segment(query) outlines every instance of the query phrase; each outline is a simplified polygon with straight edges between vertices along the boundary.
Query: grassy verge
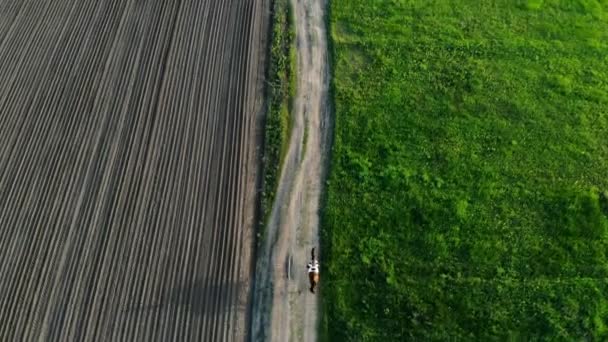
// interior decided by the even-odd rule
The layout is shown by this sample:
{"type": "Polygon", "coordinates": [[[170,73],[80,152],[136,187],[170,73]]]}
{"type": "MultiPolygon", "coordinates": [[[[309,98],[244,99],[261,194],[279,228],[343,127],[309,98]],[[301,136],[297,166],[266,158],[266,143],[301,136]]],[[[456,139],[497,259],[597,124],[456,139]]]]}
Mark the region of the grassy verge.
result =
{"type": "Polygon", "coordinates": [[[334,81],[335,133],[323,231],[325,261],[323,319],[324,338],[331,341],[476,340],[607,340],[608,334],[608,109],[608,2],[589,0],[496,0],[416,0],[402,1],[336,0],[331,2],[331,31],[334,81]]]}
{"type": "Polygon", "coordinates": [[[269,216],[276,193],[276,189],[280,174],[282,162],[288,146],[292,123],[291,113],[292,100],[295,95],[295,87],[296,81],[295,68],[294,27],[291,7],[288,0],[274,0],[273,7],[270,55],[270,63],[267,87],[269,102],[269,106],[266,117],[263,168],[264,177],[262,199],[262,227],[264,226],[269,216]]]}

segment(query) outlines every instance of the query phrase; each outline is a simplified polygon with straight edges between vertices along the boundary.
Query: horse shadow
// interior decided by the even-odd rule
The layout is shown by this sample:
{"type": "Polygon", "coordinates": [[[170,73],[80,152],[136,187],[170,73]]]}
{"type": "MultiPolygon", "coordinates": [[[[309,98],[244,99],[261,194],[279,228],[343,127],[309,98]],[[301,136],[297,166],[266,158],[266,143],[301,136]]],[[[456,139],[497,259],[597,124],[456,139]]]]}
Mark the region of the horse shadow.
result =
{"type": "MultiPolygon", "coordinates": [[[[190,283],[172,288],[164,292],[159,302],[155,303],[130,305],[121,311],[128,314],[147,312],[166,309],[171,306],[184,307],[190,312],[198,316],[215,315],[220,315],[226,313],[233,307],[234,298],[237,297],[240,291],[245,284],[241,282],[225,282],[214,279],[209,279],[201,278],[190,283]]],[[[239,302],[237,306],[244,304],[239,302]]]]}

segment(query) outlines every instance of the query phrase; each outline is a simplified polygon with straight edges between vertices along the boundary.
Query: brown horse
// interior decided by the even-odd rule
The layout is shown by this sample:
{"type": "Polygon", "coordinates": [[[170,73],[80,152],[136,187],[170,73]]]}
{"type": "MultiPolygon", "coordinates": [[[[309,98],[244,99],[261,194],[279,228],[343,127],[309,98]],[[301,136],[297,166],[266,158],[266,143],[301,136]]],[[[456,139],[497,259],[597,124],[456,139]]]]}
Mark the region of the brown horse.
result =
{"type": "Polygon", "coordinates": [[[314,290],[318,283],[320,278],[319,275],[319,262],[316,260],[315,255],[315,248],[312,248],[311,256],[312,260],[307,265],[308,274],[310,283],[310,290],[314,295],[315,291],[314,290]]]}

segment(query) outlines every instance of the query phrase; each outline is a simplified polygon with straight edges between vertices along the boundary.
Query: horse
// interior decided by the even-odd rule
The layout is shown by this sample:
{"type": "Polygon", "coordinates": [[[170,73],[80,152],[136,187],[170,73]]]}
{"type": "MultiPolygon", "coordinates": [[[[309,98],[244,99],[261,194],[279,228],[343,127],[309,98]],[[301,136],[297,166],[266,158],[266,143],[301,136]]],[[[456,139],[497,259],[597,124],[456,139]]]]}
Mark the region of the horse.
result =
{"type": "Polygon", "coordinates": [[[308,274],[310,283],[310,290],[314,295],[315,291],[314,290],[317,285],[319,282],[320,277],[319,276],[319,262],[316,260],[315,255],[315,248],[312,248],[311,254],[311,258],[312,260],[307,265],[308,274]]]}

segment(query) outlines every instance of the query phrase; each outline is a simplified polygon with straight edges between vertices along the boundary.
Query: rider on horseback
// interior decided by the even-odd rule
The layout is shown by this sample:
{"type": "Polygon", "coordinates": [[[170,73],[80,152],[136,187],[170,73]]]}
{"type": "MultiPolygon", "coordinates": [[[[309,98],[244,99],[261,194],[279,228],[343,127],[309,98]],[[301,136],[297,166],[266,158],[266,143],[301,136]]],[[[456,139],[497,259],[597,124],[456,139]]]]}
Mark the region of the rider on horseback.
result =
{"type": "Polygon", "coordinates": [[[310,282],[311,286],[310,287],[310,291],[315,294],[314,289],[315,287],[319,281],[319,263],[316,259],[315,257],[314,248],[312,248],[312,250],[311,254],[312,260],[307,264],[307,268],[310,282]]]}

